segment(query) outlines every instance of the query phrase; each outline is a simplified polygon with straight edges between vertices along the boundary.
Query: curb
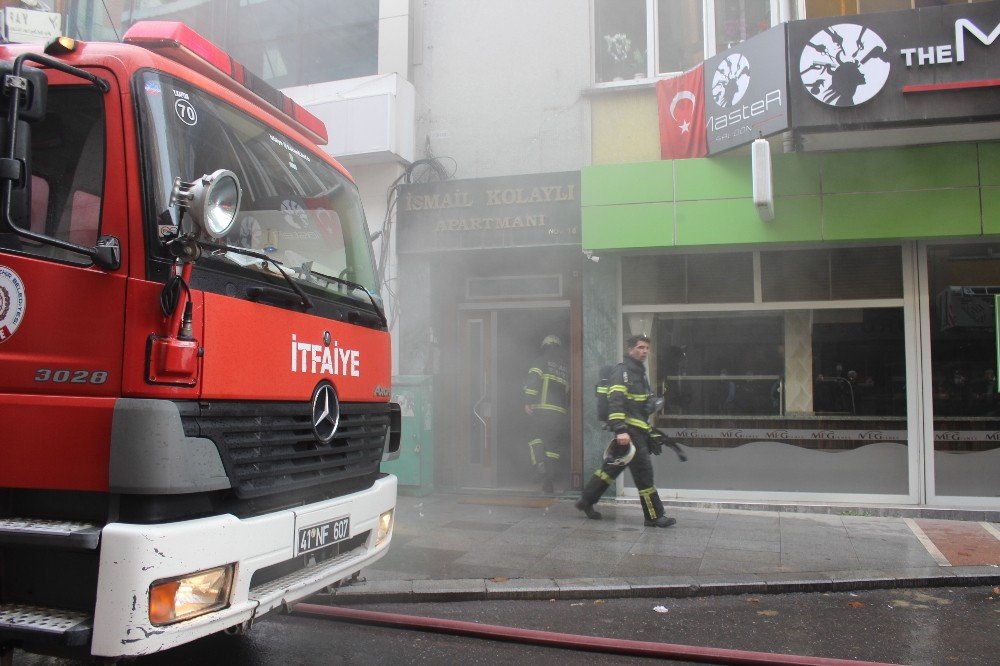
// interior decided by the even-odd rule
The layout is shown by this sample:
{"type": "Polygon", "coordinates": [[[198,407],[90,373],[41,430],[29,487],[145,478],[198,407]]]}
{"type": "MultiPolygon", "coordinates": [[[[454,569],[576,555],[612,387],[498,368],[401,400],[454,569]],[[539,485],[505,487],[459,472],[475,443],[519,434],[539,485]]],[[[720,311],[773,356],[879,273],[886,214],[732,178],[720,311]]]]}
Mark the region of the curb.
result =
{"type": "Polygon", "coordinates": [[[364,581],[339,588],[333,592],[314,595],[316,602],[332,605],[351,603],[399,603],[522,600],[564,600],[661,597],[672,598],[701,597],[725,595],[827,592],[925,587],[959,587],[1000,585],[1000,567],[955,567],[947,571],[933,572],[926,569],[852,572],[844,571],[808,574],[774,573],[644,578],[558,579],[473,579],[438,581],[423,580],[407,581],[364,581]]]}

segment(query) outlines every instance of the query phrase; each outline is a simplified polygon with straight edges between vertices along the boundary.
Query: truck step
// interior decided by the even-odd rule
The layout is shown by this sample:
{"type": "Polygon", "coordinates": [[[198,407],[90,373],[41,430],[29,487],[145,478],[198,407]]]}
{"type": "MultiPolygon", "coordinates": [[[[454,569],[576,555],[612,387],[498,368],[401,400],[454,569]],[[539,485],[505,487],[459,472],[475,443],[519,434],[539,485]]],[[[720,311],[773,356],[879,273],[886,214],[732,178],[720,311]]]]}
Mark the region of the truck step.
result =
{"type": "Polygon", "coordinates": [[[92,620],[90,615],[86,613],[14,603],[0,604],[0,644],[12,640],[21,640],[27,643],[72,646],[86,645],[90,639],[92,631],[92,620]]]}
{"type": "Polygon", "coordinates": [[[67,521],[15,518],[0,518],[0,546],[8,545],[21,546],[37,546],[60,549],[81,550],[95,550],[99,546],[101,526],[93,523],[67,521]]]}

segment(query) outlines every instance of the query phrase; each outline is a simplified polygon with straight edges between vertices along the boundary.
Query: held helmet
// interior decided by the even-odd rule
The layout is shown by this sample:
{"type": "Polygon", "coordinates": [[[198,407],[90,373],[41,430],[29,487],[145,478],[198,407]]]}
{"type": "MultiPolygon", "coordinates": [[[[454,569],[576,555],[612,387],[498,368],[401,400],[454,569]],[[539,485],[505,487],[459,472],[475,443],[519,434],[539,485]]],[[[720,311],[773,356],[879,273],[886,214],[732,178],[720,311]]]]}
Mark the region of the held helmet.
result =
{"type": "Polygon", "coordinates": [[[555,335],[547,335],[542,342],[542,348],[551,346],[560,347],[562,343],[560,338],[555,335]]]}
{"type": "Polygon", "coordinates": [[[604,462],[614,466],[624,467],[630,463],[636,453],[636,449],[633,443],[629,443],[627,449],[623,452],[623,446],[618,444],[613,440],[604,451],[603,458],[604,462]]]}

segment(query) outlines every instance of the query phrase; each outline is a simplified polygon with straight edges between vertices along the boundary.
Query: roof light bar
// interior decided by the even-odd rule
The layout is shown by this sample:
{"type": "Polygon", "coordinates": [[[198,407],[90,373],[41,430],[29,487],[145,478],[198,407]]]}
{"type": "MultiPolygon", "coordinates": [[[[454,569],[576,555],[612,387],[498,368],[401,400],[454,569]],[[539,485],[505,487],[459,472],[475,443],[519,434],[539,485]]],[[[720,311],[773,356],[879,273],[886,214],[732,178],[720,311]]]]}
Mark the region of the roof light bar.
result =
{"type": "Polygon", "coordinates": [[[131,26],[124,36],[123,41],[153,51],[190,68],[230,88],[254,103],[259,99],[283,115],[319,145],[328,144],[328,136],[325,124],[318,118],[248,70],[222,50],[183,23],[167,21],[140,21],[131,26]]]}

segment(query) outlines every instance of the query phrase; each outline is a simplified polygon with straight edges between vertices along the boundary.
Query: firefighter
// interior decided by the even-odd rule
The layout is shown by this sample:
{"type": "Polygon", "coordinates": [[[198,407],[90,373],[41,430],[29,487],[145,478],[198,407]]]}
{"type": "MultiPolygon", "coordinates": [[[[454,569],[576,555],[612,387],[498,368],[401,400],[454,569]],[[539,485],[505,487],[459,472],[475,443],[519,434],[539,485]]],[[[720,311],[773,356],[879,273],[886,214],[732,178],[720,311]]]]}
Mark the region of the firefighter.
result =
{"type": "MultiPolygon", "coordinates": [[[[647,419],[654,409],[655,400],[646,376],[645,364],[650,348],[650,339],[643,335],[634,335],[628,339],[623,363],[616,366],[611,376],[608,392],[608,426],[615,436],[605,453],[603,464],[589,480],[575,506],[591,519],[601,519],[601,514],[592,507],[618,476],[628,467],[638,490],[646,527],[669,527],[677,522],[674,518],[667,517],[655,486],[651,454],[651,437],[654,432],[647,419]]],[[[660,443],[652,442],[653,451],[659,451],[660,443]]]]}
{"type": "Polygon", "coordinates": [[[555,335],[547,335],[542,342],[542,352],[529,369],[523,392],[525,413],[529,416],[530,432],[529,450],[531,463],[542,478],[542,490],[546,493],[553,493],[556,474],[564,472],[568,461],[568,437],[569,371],[561,339],[555,335]]]}

